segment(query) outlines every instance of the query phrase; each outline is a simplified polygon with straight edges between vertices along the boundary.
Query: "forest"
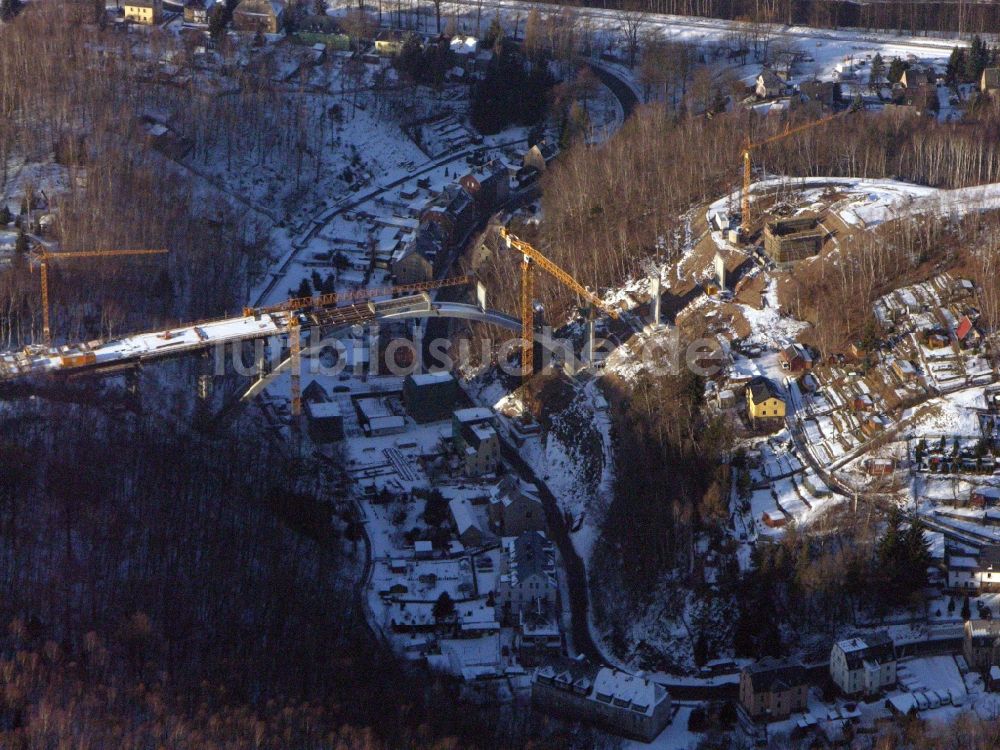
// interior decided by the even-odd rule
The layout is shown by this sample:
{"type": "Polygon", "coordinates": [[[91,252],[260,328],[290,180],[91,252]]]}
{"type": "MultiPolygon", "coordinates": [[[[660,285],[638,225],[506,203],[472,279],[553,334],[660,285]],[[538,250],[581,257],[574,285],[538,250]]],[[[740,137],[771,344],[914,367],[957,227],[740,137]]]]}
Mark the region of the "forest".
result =
{"type": "Polygon", "coordinates": [[[460,707],[458,685],[449,678],[402,666],[366,626],[356,588],[362,550],[344,499],[322,468],[289,455],[260,428],[261,416],[251,411],[212,437],[184,428],[156,409],[145,415],[51,403],[0,419],[0,618],[4,625],[0,639],[0,746],[17,750],[68,741],[78,746],[129,748],[156,746],[211,748],[238,747],[325,749],[551,747],[592,746],[589,733],[569,732],[511,707],[460,707]]]}
{"type": "MultiPolygon", "coordinates": [[[[548,255],[579,279],[601,290],[635,276],[651,259],[667,263],[675,261],[688,238],[692,207],[729,193],[738,185],[740,144],[748,137],[757,139],[816,116],[800,109],[784,121],[744,113],[706,118],[669,112],[664,106],[652,105],[640,109],[614,138],[600,148],[571,148],[544,177],[542,205],[546,217],[534,238],[548,255]]],[[[1000,181],[1000,111],[985,104],[959,123],[939,124],[924,118],[901,118],[852,112],[761,152],[755,164],[761,171],[792,176],[842,176],[901,179],[942,188],[961,187],[1000,181]]],[[[557,316],[574,302],[561,286],[542,281],[544,294],[557,316]]],[[[511,267],[498,258],[493,273],[496,277],[511,277],[511,267]]]]}
{"type": "MultiPolygon", "coordinates": [[[[0,68],[7,72],[0,84],[0,187],[17,179],[18,191],[56,217],[51,232],[63,251],[129,248],[162,248],[170,250],[166,260],[89,263],[52,267],[53,319],[61,335],[78,339],[119,333],[151,323],[199,319],[238,309],[268,263],[267,232],[331,163],[342,164],[340,152],[325,148],[335,123],[324,111],[295,105],[254,71],[235,67],[230,79],[233,88],[224,95],[200,89],[194,81],[182,86],[157,81],[153,74],[166,58],[181,66],[191,63],[194,47],[175,48],[176,44],[155,30],[144,45],[92,23],[93,3],[30,3],[0,35],[0,68]],[[234,201],[197,176],[201,170],[220,163],[229,171],[285,171],[295,178],[285,182],[283,203],[266,210],[234,201]],[[174,140],[186,154],[181,160],[168,148],[155,148],[146,125],[167,122],[174,140]],[[61,188],[45,202],[31,173],[55,174],[61,188]],[[120,288],[133,288],[142,293],[123,295],[120,288]]],[[[26,258],[21,257],[13,272],[0,274],[0,343],[15,348],[39,338],[40,298],[26,258]]],[[[219,51],[231,60],[237,51],[225,40],[219,51]]]]}
{"type": "MultiPolygon", "coordinates": [[[[680,90],[677,97],[642,107],[607,144],[569,148],[542,179],[542,222],[514,229],[594,290],[613,288],[661,263],[669,267],[702,230],[705,204],[737,188],[740,144],[819,117],[808,105],[779,118],[740,113],[699,116],[696,109],[676,106],[686,95],[680,90]]],[[[662,604],[661,597],[694,584],[689,575],[693,543],[698,534],[714,534],[729,521],[726,502],[731,479],[718,459],[728,447],[729,427],[708,420],[700,405],[701,392],[695,382],[641,377],[634,382],[610,384],[606,390],[614,417],[616,487],[592,565],[595,615],[617,650],[636,617],[662,604]]],[[[825,355],[844,351],[852,340],[873,336],[872,300],[901,284],[923,279],[935,269],[959,267],[979,285],[985,319],[996,320],[1000,290],[996,268],[1000,216],[987,211],[959,218],[944,214],[884,223],[843,250],[848,261],[835,264],[817,263],[783,281],[778,298],[787,313],[814,324],[805,338],[825,355]]],[[[824,125],[762,150],[755,160],[756,169],[771,174],[899,179],[948,189],[1000,181],[1000,109],[982,99],[958,122],[943,124],[930,119],[848,111],[824,125]]],[[[753,628],[734,628],[732,636],[742,652],[759,656],[794,628],[825,632],[874,603],[891,601],[858,582],[890,569],[884,540],[848,524],[843,534],[818,543],[811,535],[779,546],[757,562],[761,577],[744,580],[719,595],[733,611],[751,613],[753,628]],[[782,603],[769,609],[770,626],[756,615],[770,601],[782,603]],[[747,598],[757,590],[763,599],[747,598]]],[[[516,309],[518,286],[516,267],[502,252],[488,258],[479,272],[490,279],[491,294],[506,309],[516,309]]],[[[577,300],[561,286],[539,276],[535,296],[546,301],[545,320],[556,323],[575,317],[577,300]]],[[[677,76],[692,81],[696,75],[672,49],[677,76]]],[[[890,580],[878,590],[909,592],[919,587],[890,580]]],[[[965,77],[965,62],[956,55],[955,75],[965,77]]],[[[725,636],[712,646],[732,646],[725,636]]]]}
{"type": "Polygon", "coordinates": [[[1000,23],[1000,8],[994,4],[967,0],[878,0],[862,3],[851,0],[596,0],[586,4],[598,7],[618,9],[633,13],[646,12],[794,25],[805,25],[822,28],[853,28],[919,34],[937,31],[958,32],[962,34],[993,33],[1000,23]]]}

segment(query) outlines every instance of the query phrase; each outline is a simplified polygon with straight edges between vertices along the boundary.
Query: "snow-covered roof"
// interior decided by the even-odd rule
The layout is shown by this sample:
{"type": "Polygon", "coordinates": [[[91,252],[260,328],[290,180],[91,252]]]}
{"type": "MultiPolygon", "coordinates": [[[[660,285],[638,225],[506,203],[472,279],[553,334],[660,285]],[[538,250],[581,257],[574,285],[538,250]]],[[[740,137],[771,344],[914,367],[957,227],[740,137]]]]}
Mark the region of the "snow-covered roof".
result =
{"type": "Polygon", "coordinates": [[[453,53],[459,55],[468,55],[476,53],[478,46],[478,41],[475,37],[458,35],[452,38],[450,42],[450,48],[453,53]]]}
{"type": "Polygon", "coordinates": [[[460,409],[454,412],[454,417],[461,423],[468,423],[494,419],[494,414],[491,409],[484,407],[474,407],[470,408],[460,409]]]}
{"type": "Polygon", "coordinates": [[[468,498],[456,498],[449,501],[449,507],[455,523],[457,532],[460,536],[470,529],[479,529],[478,525],[473,515],[468,498]]]}
{"type": "MultiPolygon", "coordinates": [[[[598,700],[608,700],[621,704],[627,704],[634,711],[650,715],[658,701],[657,688],[656,684],[646,679],[607,667],[602,667],[598,672],[594,681],[594,694],[598,700]]],[[[667,694],[660,686],[661,698],[667,694]]]]}
{"type": "Polygon", "coordinates": [[[420,386],[426,386],[453,381],[454,378],[450,372],[444,371],[433,373],[425,373],[415,374],[411,376],[415,385],[420,386]]]}
{"type": "Polygon", "coordinates": [[[340,406],[335,402],[317,402],[309,404],[308,409],[310,415],[314,418],[319,419],[336,418],[342,416],[340,406]]]}

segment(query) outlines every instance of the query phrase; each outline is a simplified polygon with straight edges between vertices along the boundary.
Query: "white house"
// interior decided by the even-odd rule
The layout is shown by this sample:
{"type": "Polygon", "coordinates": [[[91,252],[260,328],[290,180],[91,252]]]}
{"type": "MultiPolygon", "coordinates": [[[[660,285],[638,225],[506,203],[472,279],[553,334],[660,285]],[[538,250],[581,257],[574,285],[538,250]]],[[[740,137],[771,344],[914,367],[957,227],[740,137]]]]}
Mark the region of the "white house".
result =
{"type": "Polygon", "coordinates": [[[972,591],[995,592],[1000,590],[1000,545],[986,545],[980,550],[978,558],[971,554],[956,553],[949,550],[946,557],[947,579],[948,587],[954,589],[972,591]]]}
{"type": "Polygon", "coordinates": [[[896,660],[893,641],[890,635],[885,631],[877,633],[848,639],[835,643],[831,651],[830,668],[831,676],[835,684],[847,695],[876,695],[884,689],[896,683],[896,660]]]}
{"type": "Polygon", "coordinates": [[[978,590],[979,586],[978,574],[979,562],[977,558],[970,554],[958,554],[948,549],[946,556],[947,583],[948,588],[973,591],[978,590]]]}
{"type": "Polygon", "coordinates": [[[785,82],[771,69],[765,67],[758,76],[755,83],[755,92],[759,98],[765,99],[778,97],[785,93],[787,88],[785,82]]]}

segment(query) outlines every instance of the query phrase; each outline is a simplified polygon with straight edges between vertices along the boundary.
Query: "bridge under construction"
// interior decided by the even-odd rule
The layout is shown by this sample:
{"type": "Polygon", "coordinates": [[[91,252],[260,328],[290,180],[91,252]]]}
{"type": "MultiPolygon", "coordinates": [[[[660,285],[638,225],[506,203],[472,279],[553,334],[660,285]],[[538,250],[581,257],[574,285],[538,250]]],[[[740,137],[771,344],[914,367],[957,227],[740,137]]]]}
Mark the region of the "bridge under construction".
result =
{"type": "MultiPolygon", "coordinates": [[[[506,328],[522,336],[522,372],[529,379],[533,373],[534,326],[533,271],[536,265],[591,305],[589,352],[593,352],[594,323],[593,310],[598,309],[617,320],[621,312],[605,303],[540,252],[500,227],[497,233],[502,243],[521,260],[521,318],[486,308],[486,288],[469,275],[378,289],[373,288],[291,299],[268,307],[246,308],[241,315],[121,337],[60,346],[30,345],[20,351],[0,352],[0,384],[48,376],[67,378],[129,373],[148,362],[186,356],[225,346],[286,336],[290,359],[268,374],[266,362],[259,362],[259,380],[248,393],[258,393],[278,370],[290,369],[292,380],[292,412],[297,416],[301,409],[300,366],[303,333],[319,331],[323,337],[377,321],[443,317],[476,321],[506,328]],[[430,293],[444,288],[475,285],[477,304],[434,300],[430,293]]],[[[46,341],[48,337],[48,318],[46,314],[46,341]]],[[[42,297],[48,300],[44,284],[42,297]]],[[[121,251],[147,253],[159,251],[121,251]]]]}
{"type": "Polygon", "coordinates": [[[449,317],[489,323],[520,332],[520,321],[514,317],[473,304],[433,301],[427,292],[392,299],[310,310],[249,310],[244,315],[102,341],[95,341],[58,347],[30,346],[22,350],[0,354],[0,382],[47,375],[109,374],[134,368],[147,362],[189,355],[218,346],[288,335],[294,316],[300,330],[319,329],[326,333],[381,320],[436,317],[449,317]]]}

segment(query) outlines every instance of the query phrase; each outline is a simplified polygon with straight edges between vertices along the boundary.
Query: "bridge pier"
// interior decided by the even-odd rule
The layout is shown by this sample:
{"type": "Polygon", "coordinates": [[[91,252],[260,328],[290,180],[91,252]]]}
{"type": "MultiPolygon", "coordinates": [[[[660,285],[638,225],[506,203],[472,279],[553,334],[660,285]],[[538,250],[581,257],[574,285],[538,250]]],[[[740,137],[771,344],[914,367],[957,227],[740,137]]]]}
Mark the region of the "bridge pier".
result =
{"type": "Polygon", "coordinates": [[[211,398],[213,391],[213,376],[210,374],[203,374],[199,375],[197,381],[197,391],[198,397],[201,402],[206,402],[211,398]]]}
{"type": "Polygon", "coordinates": [[[594,368],[596,364],[595,358],[596,354],[595,349],[596,345],[595,318],[592,307],[587,325],[587,341],[585,349],[585,362],[588,368],[594,368]]]}
{"type": "Polygon", "coordinates": [[[258,381],[263,380],[270,371],[269,361],[266,355],[266,348],[264,340],[260,339],[254,342],[255,349],[256,369],[258,381]]]}
{"type": "Polygon", "coordinates": [[[651,279],[652,308],[651,313],[651,322],[643,329],[647,333],[652,333],[663,330],[666,326],[661,321],[661,314],[662,294],[661,281],[658,270],[657,275],[651,279]]]}

